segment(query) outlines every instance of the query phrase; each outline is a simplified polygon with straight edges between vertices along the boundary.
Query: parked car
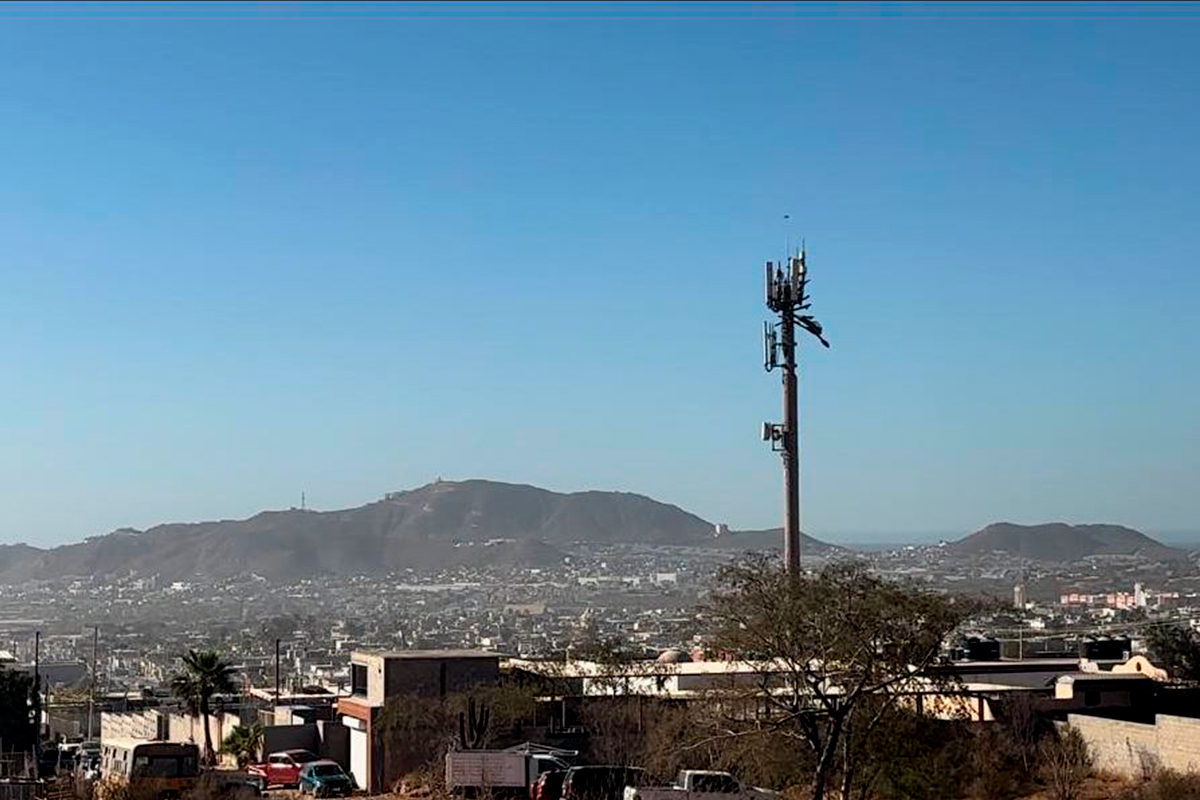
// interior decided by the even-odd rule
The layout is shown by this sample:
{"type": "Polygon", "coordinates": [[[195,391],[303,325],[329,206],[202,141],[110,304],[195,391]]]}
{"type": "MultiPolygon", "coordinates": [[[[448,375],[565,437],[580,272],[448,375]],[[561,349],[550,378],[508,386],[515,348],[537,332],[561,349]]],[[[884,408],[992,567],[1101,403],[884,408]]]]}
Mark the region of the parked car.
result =
{"type": "Polygon", "coordinates": [[[534,781],[530,788],[530,800],[560,800],[562,794],[563,782],[568,770],[555,769],[541,773],[534,781]]]}
{"type": "Polygon", "coordinates": [[[81,751],[80,743],[76,742],[62,742],[57,746],[58,756],[58,770],[67,773],[73,773],[76,767],[81,751]]]}
{"type": "Polygon", "coordinates": [[[636,787],[643,783],[645,771],[641,768],[620,766],[582,766],[569,769],[565,775],[560,800],[623,800],[625,787],[629,786],[636,787]]]}
{"type": "Polygon", "coordinates": [[[637,786],[632,785],[625,788],[623,800],[778,800],[779,794],[770,790],[744,786],[737,778],[726,772],[695,770],[681,770],[674,785],[653,787],[637,786]]]}
{"type": "Polygon", "coordinates": [[[197,791],[196,796],[203,797],[220,798],[224,800],[250,800],[262,796],[258,777],[243,771],[217,769],[205,771],[197,783],[197,791]]]}
{"type": "Polygon", "coordinates": [[[280,786],[293,788],[298,785],[300,771],[305,764],[321,760],[320,757],[310,751],[301,749],[294,749],[270,753],[264,763],[249,766],[247,771],[258,780],[260,789],[266,789],[272,786],[280,786]]]}
{"type": "Polygon", "coordinates": [[[343,770],[341,766],[332,760],[324,759],[305,764],[299,772],[298,787],[301,794],[309,793],[315,798],[336,796],[341,797],[350,795],[355,787],[354,779],[343,770]]]}

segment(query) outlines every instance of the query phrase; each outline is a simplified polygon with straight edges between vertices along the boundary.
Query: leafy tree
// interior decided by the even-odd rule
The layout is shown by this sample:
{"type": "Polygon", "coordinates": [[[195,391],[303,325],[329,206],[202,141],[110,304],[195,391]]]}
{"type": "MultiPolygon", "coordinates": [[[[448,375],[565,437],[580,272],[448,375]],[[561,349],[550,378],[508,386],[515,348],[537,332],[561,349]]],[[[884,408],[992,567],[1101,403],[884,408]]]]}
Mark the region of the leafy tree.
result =
{"type": "Polygon", "coordinates": [[[187,709],[193,716],[202,718],[204,733],[204,756],[206,763],[212,764],[216,756],[213,751],[209,720],[213,695],[234,693],[236,688],[233,678],[235,672],[233,666],[222,660],[217,652],[189,650],[183,657],[185,672],[175,676],[171,683],[172,693],[184,702],[187,709]]]}
{"type": "Polygon", "coordinates": [[[1200,637],[1191,627],[1176,624],[1172,625],[1155,625],[1148,628],[1147,642],[1152,660],[1158,665],[1166,669],[1172,678],[1190,682],[1200,681],[1200,637]]]}
{"type": "Polygon", "coordinates": [[[225,739],[222,746],[222,752],[231,755],[235,758],[239,768],[243,768],[248,764],[258,759],[263,744],[264,732],[262,725],[257,722],[249,726],[235,725],[225,739]]]}
{"type": "Polygon", "coordinates": [[[33,707],[32,702],[34,690],[33,678],[27,673],[6,669],[0,665],[0,746],[5,751],[28,751],[34,747],[37,729],[33,717],[33,707]]]}
{"type": "Polygon", "coordinates": [[[766,732],[807,747],[814,760],[809,794],[812,800],[823,800],[834,777],[840,777],[840,798],[849,800],[860,779],[858,771],[880,739],[881,729],[903,709],[912,693],[937,688],[953,690],[952,681],[928,670],[940,657],[944,639],[979,609],[978,603],[937,594],[911,583],[884,581],[856,562],[831,565],[815,576],[792,577],[764,557],[752,557],[723,568],[704,612],[713,627],[712,649],[734,658],[763,664],[755,685],[731,684],[724,692],[741,693],[741,703],[724,701],[721,718],[711,723],[711,738],[730,739],[766,732]]]}

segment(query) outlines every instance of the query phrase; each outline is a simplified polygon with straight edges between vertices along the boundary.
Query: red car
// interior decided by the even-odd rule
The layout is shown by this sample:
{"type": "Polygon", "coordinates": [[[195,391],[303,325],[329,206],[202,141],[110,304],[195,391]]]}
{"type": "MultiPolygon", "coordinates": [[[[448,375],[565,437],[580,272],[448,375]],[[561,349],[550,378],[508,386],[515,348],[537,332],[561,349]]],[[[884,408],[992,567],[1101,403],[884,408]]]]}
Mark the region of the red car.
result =
{"type": "Polygon", "coordinates": [[[530,800],[560,800],[564,779],[566,775],[566,770],[550,770],[540,774],[530,787],[530,800]]]}
{"type": "Polygon", "coordinates": [[[272,786],[282,786],[292,788],[298,787],[300,771],[305,764],[318,761],[321,757],[307,750],[296,749],[269,753],[265,763],[249,766],[247,771],[258,780],[260,789],[266,789],[272,786]]]}

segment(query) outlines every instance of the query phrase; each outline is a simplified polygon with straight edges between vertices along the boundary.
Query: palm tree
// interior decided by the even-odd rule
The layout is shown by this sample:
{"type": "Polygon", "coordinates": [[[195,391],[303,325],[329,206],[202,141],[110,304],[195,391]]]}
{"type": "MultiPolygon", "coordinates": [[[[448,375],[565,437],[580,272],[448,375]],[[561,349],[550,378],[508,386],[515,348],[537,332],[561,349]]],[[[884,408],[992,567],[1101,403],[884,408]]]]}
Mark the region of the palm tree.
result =
{"type": "Polygon", "coordinates": [[[210,701],[214,694],[228,694],[237,691],[232,677],[235,671],[232,665],[222,660],[216,651],[189,650],[182,660],[186,671],[175,676],[171,683],[172,693],[183,701],[190,715],[203,718],[205,763],[211,764],[215,761],[209,724],[210,701]]]}
{"type": "Polygon", "coordinates": [[[226,738],[222,746],[222,752],[230,754],[236,759],[239,769],[245,768],[247,764],[257,759],[263,743],[264,731],[262,725],[257,722],[249,726],[235,725],[226,738]]]}

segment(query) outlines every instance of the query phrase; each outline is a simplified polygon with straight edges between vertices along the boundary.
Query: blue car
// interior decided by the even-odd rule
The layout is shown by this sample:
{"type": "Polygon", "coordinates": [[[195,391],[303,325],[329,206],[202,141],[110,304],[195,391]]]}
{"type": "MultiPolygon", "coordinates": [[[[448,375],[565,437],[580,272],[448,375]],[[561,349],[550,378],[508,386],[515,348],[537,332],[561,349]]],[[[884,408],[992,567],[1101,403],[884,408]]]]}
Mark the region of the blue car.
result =
{"type": "Polygon", "coordinates": [[[304,764],[299,774],[298,787],[301,794],[309,793],[315,798],[349,796],[356,787],[353,777],[345,773],[341,766],[332,760],[324,759],[304,764]]]}

